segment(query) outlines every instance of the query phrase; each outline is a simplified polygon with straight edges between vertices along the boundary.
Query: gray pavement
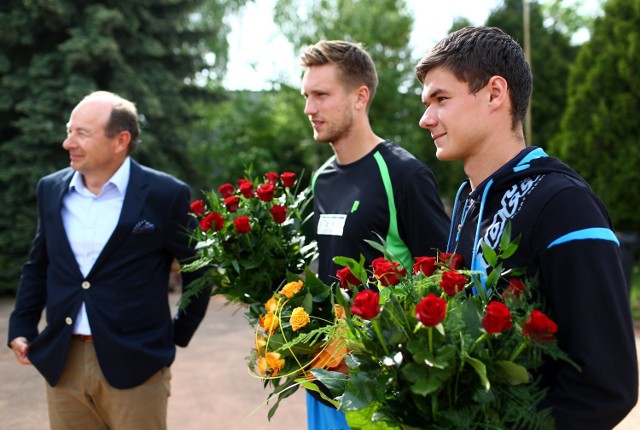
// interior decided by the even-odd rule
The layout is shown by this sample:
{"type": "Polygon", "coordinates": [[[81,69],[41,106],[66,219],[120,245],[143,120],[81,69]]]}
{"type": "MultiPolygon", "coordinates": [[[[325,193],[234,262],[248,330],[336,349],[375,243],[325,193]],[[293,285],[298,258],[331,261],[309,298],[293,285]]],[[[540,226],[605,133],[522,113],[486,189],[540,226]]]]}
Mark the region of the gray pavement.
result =
{"type": "MultiPolygon", "coordinates": [[[[260,381],[252,377],[247,370],[245,358],[252,347],[253,332],[245,319],[243,308],[236,305],[226,305],[222,297],[216,296],[211,299],[207,316],[188,347],[178,350],[177,357],[172,367],[172,393],[169,401],[168,420],[170,430],[257,430],[266,429],[289,430],[306,430],[306,415],[304,394],[301,390],[283,402],[270,422],[266,419],[269,406],[264,404],[267,394],[260,381]]],[[[11,350],[5,347],[0,349],[0,428],[16,430],[47,430],[48,426],[44,382],[43,378],[30,366],[21,366],[15,359],[11,350]]],[[[4,342],[7,331],[7,319],[13,305],[13,300],[3,298],[0,302],[0,333],[4,342]]],[[[640,404],[629,415],[615,430],[629,430],[640,429],[640,404]]],[[[170,294],[171,303],[176,304],[177,294],[170,294]]],[[[636,342],[640,352],[640,335],[636,335],[636,342]]]]}

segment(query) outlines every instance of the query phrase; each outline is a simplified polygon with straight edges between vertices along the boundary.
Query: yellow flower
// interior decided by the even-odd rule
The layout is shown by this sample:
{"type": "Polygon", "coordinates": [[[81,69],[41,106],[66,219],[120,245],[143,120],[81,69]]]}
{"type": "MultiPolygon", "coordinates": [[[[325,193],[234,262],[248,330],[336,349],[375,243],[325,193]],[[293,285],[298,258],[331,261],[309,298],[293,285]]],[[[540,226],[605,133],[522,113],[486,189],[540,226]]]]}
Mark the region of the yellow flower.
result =
{"type": "Polygon", "coordinates": [[[280,358],[280,353],[267,353],[265,357],[259,357],[256,362],[259,373],[263,376],[277,376],[279,372],[284,366],[285,360],[280,358]]]}
{"type": "Polygon", "coordinates": [[[288,298],[290,298],[301,290],[303,283],[302,281],[294,281],[288,283],[281,289],[280,293],[284,295],[288,298]]]}
{"type": "Polygon", "coordinates": [[[279,319],[275,314],[271,313],[267,313],[262,320],[262,324],[264,329],[266,333],[271,334],[273,334],[279,326],[279,319]]]}
{"type": "Polygon", "coordinates": [[[303,307],[296,307],[292,312],[290,319],[290,323],[294,332],[301,328],[307,325],[310,321],[310,317],[306,312],[303,307]]]}
{"type": "Polygon", "coordinates": [[[265,307],[266,311],[274,314],[278,307],[278,301],[275,296],[273,297],[272,297],[266,302],[265,307]]]}

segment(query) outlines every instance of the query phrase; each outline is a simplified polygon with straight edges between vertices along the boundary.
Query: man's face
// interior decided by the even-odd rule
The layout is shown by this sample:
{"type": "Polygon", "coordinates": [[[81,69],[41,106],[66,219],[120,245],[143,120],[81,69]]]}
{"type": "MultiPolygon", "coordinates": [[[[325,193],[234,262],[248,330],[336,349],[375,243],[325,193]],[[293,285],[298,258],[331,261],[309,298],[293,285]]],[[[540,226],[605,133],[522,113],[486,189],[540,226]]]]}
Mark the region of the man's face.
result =
{"type": "Polygon", "coordinates": [[[81,102],[72,112],[67,127],[67,136],[63,143],[63,148],[69,152],[70,162],[71,167],[85,176],[100,175],[108,174],[114,172],[121,161],[116,155],[119,151],[118,134],[112,138],[105,136],[105,126],[111,111],[111,103],[99,100],[81,102]]]}
{"type": "Polygon", "coordinates": [[[347,137],[351,130],[354,114],[354,105],[357,99],[354,91],[349,93],[342,82],[337,77],[337,67],[333,63],[319,66],[314,66],[307,69],[302,80],[302,94],[306,97],[305,113],[310,119],[314,132],[314,139],[323,142],[337,143],[342,139],[347,137]]]}
{"type": "Polygon", "coordinates": [[[488,96],[486,87],[475,93],[471,93],[467,83],[459,80],[447,69],[443,67],[436,67],[428,72],[423,83],[422,101],[426,108],[418,124],[423,128],[429,130],[436,147],[436,155],[439,160],[447,160],[468,159],[482,150],[491,126],[490,112],[485,101],[488,96]]]}

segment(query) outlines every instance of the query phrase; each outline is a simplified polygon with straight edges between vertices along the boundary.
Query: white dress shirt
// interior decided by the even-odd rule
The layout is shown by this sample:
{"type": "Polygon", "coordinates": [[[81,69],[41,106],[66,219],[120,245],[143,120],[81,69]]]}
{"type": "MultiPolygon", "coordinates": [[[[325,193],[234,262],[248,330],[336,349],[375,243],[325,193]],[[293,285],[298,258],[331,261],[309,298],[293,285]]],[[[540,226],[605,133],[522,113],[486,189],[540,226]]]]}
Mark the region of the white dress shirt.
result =
{"type": "MultiPolygon", "coordinates": [[[[86,277],[114,231],[119,219],[130,175],[130,159],[128,156],[120,167],[103,187],[98,195],[93,194],[85,185],[81,174],[76,171],[69,185],[69,192],[64,195],[61,215],[67,237],[81,272],[86,277]]],[[[84,301],[74,323],[74,333],[86,335],[92,334],[84,301]]]]}

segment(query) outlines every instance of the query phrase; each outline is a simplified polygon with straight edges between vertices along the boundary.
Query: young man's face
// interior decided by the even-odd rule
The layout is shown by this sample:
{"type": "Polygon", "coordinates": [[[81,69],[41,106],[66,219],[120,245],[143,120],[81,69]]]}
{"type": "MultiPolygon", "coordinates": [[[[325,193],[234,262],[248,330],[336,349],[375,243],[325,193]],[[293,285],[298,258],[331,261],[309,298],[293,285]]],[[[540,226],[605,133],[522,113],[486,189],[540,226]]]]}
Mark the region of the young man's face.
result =
{"type": "Polygon", "coordinates": [[[425,77],[423,84],[422,101],[426,108],[418,124],[423,128],[429,130],[436,147],[436,155],[439,160],[464,160],[482,151],[486,138],[492,126],[489,109],[486,102],[489,96],[487,86],[476,93],[471,93],[467,83],[459,80],[447,69],[443,67],[437,67],[430,70],[425,77]]]}
{"type": "Polygon", "coordinates": [[[354,115],[354,104],[357,99],[355,92],[348,92],[343,83],[339,80],[337,67],[333,63],[319,66],[312,66],[306,70],[302,82],[301,93],[306,97],[305,113],[309,118],[313,128],[315,141],[337,143],[348,135],[352,127],[354,115]]]}

